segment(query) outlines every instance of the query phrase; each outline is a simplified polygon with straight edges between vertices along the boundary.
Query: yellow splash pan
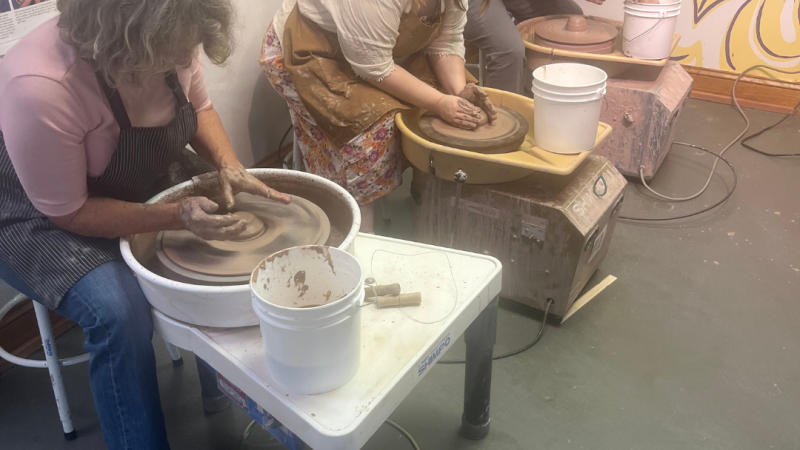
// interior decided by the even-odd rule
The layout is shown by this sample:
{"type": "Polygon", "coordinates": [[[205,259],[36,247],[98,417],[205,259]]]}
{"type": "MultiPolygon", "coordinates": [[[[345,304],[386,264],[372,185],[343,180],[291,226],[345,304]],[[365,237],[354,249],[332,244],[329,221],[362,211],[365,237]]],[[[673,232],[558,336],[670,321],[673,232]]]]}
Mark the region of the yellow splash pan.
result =
{"type": "MultiPolygon", "coordinates": [[[[426,111],[418,109],[397,113],[396,122],[401,134],[401,144],[405,155],[412,165],[424,172],[433,174],[442,179],[452,181],[457,170],[464,170],[468,175],[467,184],[492,184],[508,182],[520,179],[537,172],[543,172],[561,175],[571,174],[589,155],[594,149],[582,153],[569,155],[551,153],[535,145],[533,127],[534,101],[527,97],[503,91],[486,88],[492,102],[518,112],[526,118],[529,124],[529,130],[524,142],[517,151],[503,154],[485,154],[462,150],[431,142],[425,139],[418,126],[420,116],[426,111]]],[[[595,149],[611,133],[612,127],[601,122],[598,127],[595,149]]]]}
{"type": "MultiPolygon", "coordinates": [[[[585,18],[613,25],[619,32],[614,44],[614,51],[609,54],[595,54],[557,49],[533,44],[535,25],[545,20],[570,17],[570,15],[554,15],[550,16],[539,17],[527,20],[518,24],[517,28],[523,39],[526,50],[529,68],[532,70],[545,63],[533,63],[534,60],[538,61],[546,58],[550,62],[572,62],[588,64],[598,67],[606,71],[609,77],[614,77],[624,72],[632,66],[636,65],[654,67],[663,67],[670,59],[650,60],[628,57],[622,53],[622,34],[623,22],[594,16],[587,16],[585,18]]],[[[674,33],[672,44],[672,53],[676,49],[681,37],[678,33],[674,33]]]]}

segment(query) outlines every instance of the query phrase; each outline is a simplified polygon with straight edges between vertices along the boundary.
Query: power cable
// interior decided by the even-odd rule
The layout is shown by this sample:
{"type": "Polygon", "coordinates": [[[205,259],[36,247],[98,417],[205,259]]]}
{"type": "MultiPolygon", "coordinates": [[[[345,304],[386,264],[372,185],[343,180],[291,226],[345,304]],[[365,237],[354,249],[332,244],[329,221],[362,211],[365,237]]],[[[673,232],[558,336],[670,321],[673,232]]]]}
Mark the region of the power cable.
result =
{"type": "MultiPolygon", "coordinates": [[[[493,357],[492,360],[498,360],[517,355],[526,351],[534,346],[540,339],[543,335],[546,326],[550,308],[554,301],[552,298],[548,298],[547,301],[544,312],[544,317],[538,332],[532,341],[525,345],[515,350],[499,355],[493,357]]],[[[438,362],[438,364],[464,364],[465,360],[443,360],[438,362]]]]}
{"type": "MultiPolygon", "coordinates": [[[[791,75],[800,74],[800,71],[792,71],[775,68],[764,65],[756,65],[745,70],[736,77],[731,92],[733,103],[739,114],[745,121],[745,126],[739,135],[717,154],[699,146],[677,142],[673,144],[682,145],[702,150],[716,157],[705,184],[697,193],[686,197],[672,197],[661,194],[650,187],[644,179],[644,165],[640,165],[639,172],[640,180],[645,188],[657,197],[674,202],[681,202],[695,199],[704,193],[710,184],[719,162],[723,161],[731,170],[734,176],[734,186],[722,200],[709,207],[697,212],[676,217],[662,218],[637,218],[620,216],[620,219],[635,221],[663,221],[676,220],[696,216],[709,211],[721,205],[732,195],[737,183],[737,176],[731,164],[724,158],[724,154],[745,136],[750,126],[749,118],[739,104],[736,94],[736,87],[744,75],[756,69],[764,69],[791,75]]],[[[800,102],[786,117],[777,123],[747,138],[747,141],[781,124],[794,114],[800,107],[800,102]]],[[[769,154],[742,143],[749,149],[768,156],[800,156],[799,154],[769,154]]]]}
{"type": "Polygon", "coordinates": [[[635,221],[650,222],[669,221],[689,218],[703,214],[716,208],[726,202],[732,195],[738,184],[738,177],[731,163],[723,157],[708,150],[702,147],[692,144],[677,142],[673,142],[674,145],[680,145],[690,147],[706,152],[717,158],[717,162],[721,160],[723,162],[728,166],[733,176],[733,186],[722,199],[710,206],[695,212],[678,216],[663,218],[643,218],[623,216],[619,216],[619,220],[635,221]]]}
{"type": "Polygon", "coordinates": [[[409,432],[408,432],[393,421],[387,419],[385,422],[386,423],[394,428],[402,434],[409,442],[415,450],[421,450],[419,446],[409,432]]]}
{"type": "Polygon", "coordinates": [[[772,157],[796,157],[800,156],[800,153],[770,153],[756,148],[748,144],[748,141],[752,140],[773,129],[777,127],[792,117],[800,108],[800,101],[792,110],[790,113],[774,124],[765,128],[754,134],[749,136],[741,141],[742,146],[750,150],[765,156],[772,157]]]}

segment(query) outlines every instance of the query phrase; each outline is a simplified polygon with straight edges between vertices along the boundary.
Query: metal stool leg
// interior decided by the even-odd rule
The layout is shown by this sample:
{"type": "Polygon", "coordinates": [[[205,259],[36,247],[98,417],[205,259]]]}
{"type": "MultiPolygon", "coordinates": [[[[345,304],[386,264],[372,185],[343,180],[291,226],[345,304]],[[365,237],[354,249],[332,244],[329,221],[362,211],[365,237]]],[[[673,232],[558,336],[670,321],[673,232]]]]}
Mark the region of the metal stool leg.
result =
{"type": "Polygon", "coordinates": [[[52,333],[51,323],[49,317],[48,308],[34,301],[34,307],[41,336],[47,364],[60,418],[62,423],[65,440],[70,441],[76,439],[77,435],[71,420],[71,415],[62,378],[61,367],[52,333]]]}
{"type": "Polygon", "coordinates": [[[178,367],[183,364],[183,360],[179,350],[176,346],[166,341],[164,341],[167,350],[172,360],[173,367],[178,367]]]}
{"type": "Polygon", "coordinates": [[[479,49],[479,59],[478,64],[479,78],[478,76],[479,82],[479,86],[484,86],[485,78],[485,72],[486,68],[484,52],[482,49],[479,49]]]}
{"type": "Polygon", "coordinates": [[[303,171],[304,169],[303,157],[299,147],[298,142],[296,135],[293,141],[293,170],[299,171],[303,171]]]}
{"type": "Polygon", "coordinates": [[[391,224],[391,216],[389,212],[389,203],[388,198],[385,196],[379,199],[379,204],[381,212],[381,216],[384,223],[388,225],[391,224]]]}

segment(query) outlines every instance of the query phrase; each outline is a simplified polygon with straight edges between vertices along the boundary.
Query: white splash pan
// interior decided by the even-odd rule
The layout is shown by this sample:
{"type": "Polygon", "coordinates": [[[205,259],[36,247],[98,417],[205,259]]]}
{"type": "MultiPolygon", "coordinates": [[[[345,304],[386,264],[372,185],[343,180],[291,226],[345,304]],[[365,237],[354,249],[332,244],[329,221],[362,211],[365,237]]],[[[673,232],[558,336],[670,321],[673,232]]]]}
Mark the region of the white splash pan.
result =
{"type": "MultiPolygon", "coordinates": [[[[251,307],[251,292],[249,284],[229,286],[202,286],[168,279],[149,270],[136,258],[144,258],[153,246],[157,232],[121,238],[120,245],[123,258],[136,275],[139,284],[151,306],[171,318],[190,324],[210,327],[227,328],[259,325],[259,320],[251,307]]],[[[353,254],[353,244],[361,223],[360,210],[354,198],[340,186],[324,178],[302,172],[278,169],[248,169],[252,174],[272,187],[286,193],[299,195],[317,203],[328,215],[332,225],[338,222],[341,233],[346,233],[343,243],[337,247],[353,254]]],[[[185,182],[163,192],[149,200],[147,204],[170,203],[193,194],[192,182],[185,182]]]]}

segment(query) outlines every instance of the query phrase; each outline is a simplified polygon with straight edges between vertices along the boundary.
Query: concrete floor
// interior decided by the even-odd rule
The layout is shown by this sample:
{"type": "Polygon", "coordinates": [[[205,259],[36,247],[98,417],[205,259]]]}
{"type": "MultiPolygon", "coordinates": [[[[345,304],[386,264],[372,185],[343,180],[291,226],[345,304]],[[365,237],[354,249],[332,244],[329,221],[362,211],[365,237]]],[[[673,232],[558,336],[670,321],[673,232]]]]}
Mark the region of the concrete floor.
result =
{"type": "MultiPolygon", "coordinates": [[[[464,367],[437,365],[391,417],[414,436],[422,449],[610,449],[800,449],[800,223],[800,160],[770,159],[735,147],[728,155],[739,175],[739,187],[729,202],[714,213],[679,223],[643,226],[624,223],[618,226],[608,255],[594,281],[613,273],[619,279],[563,325],[550,326],[539,344],[525,354],[495,363],[492,405],[492,432],[484,442],[471,442],[459,437],[464,367]]],[[[64,443],[46,371],[16,368],[0,377],[0,446],[4,449],[105,449],[90,395],[86,365],[63,370],[79,438],[73,443],[64,443]]],[[[215,415],[203,415],[193,358],[184,351],[186,365],[174,370],[161,342],[156,338],[160,387],[171,441],[174,449],[261,449],[273,444],[262,430],[255,429],[243,447],[240,435],[250,420],[234,407],[215,415]]],[[[739,132],[742,122],[731,107],[691,100],[680,121],[676,140],[696,143],[716,152],[739,132]]],[[[673,196],[691,194],[702,184],[713,159],[694,150],[675,147],[652,184],[673,196]]],[[[664,216],[687,212],[715,201],[731,184],[730,174],[722,167],[706,195],[689,204],[673,205],[652,200],[637,185],[629,185],[623,215],[664,216]]],[[[541,313],[505,302],[501,306],[497,352],[519,347],[533,336],[542,319],[541,313]]],[[[406,186],[390,197],[391,227],[380,231],[400,237],[411,237],[410,201],[406,186]]],[[[758,142],[770,151],[800,151],[800,119],[794,119],[758,142]]],[[[412,448],[397,432],[384,425],[364,448],[390,450],[412,448]]],[[[57,342],[63,355],[80,352],[81,332],[74,329],[57,342]]],[[[754,130],[776,121],[777,115],[750,111],[754,130]]],[[[446,357],[456,358],[463,349],[457,346],[446,357]]]]}

